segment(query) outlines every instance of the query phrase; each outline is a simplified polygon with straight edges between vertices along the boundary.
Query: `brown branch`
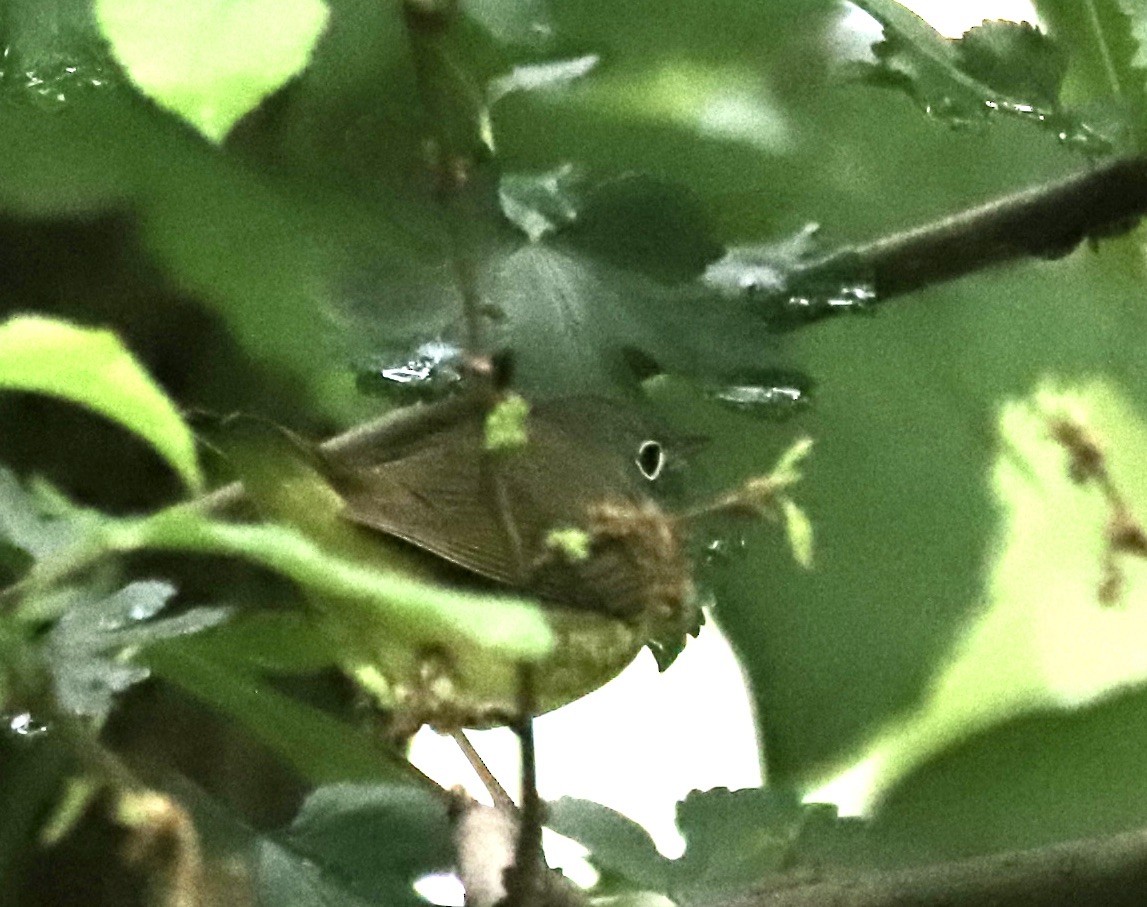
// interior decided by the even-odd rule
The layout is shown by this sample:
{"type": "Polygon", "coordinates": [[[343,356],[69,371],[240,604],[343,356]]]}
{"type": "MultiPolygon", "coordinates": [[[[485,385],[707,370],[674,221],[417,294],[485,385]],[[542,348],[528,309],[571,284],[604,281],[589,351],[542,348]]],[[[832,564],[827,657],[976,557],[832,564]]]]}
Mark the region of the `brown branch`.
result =
{"type": "Polygon", "coordinates": [[[1044,848],[985,856],[940,864],[835,877],[825,876],[799,880],[778,879],[774,884],[738,898],[709,903],[707,907],[921,907],[1062,907],[1090,904],[1118,907],[1147,903],[1147,829],[1105,837],[1052,845],[1044,848]]]}
{"type": "Polygon", "coordinates": [[[841,306],[838,302],[818,302],[816,292],[802,295],[802,289],[850,279],[871,285],[876,303],[1025,257],[1055,258],[1068,254],[1082,241],[1127,232],[1147,211],[1147,156],[1137,156],[1112,160],[1077,175],[1012,194],[925,225],[863,244],[845,247],[797,268],[787,276],[785,293],[766,312],[767,319],[778,327],[792,329],[872,305],[841,306]]]}

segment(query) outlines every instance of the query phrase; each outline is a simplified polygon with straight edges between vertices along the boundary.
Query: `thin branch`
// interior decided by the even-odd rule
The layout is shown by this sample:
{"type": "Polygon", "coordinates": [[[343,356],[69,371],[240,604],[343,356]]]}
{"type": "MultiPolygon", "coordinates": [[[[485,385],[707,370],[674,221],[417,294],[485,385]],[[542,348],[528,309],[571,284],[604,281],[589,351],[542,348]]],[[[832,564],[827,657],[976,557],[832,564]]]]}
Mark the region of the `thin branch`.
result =
{"type": "Polygon", "coordinates": [[[533,719],[536,709],[533,668],[524,664],[519,666],[518,723],[515,730],[520,742],[521,766],[521,784],[518,839],[516,843],[514,865],[511,878],[507,882],[507,904],[516,907],[535,907],[539,902],[543,876],[542,838],[543,808],[537,791],[535,743],[533,729],[533,719]]]}
{"type": "Polygon", "coordinates": [[[517,810],[513,800],[485,763],[463,730],[459,728],[452,731],[451,736],[487,790],[496,808],[512,813],[517,810]]]}
{"type": "Polygon", "coordinates": [[[1119,907],[1143,904],[1147,898],[1147,829],[1096,839],[1089,839],[1018,852],[999,854],[940,864],[835,877],[823,876],[799,880],[778,879],[776,883],[741,898],[707,902],[707,907],[953,907],[987,907],[994,904],[1015,907],[1067,907],[1071,905],[1092,904],[1119,907]]]}
{"type": "Polygon", "coordinates": [[[788,275],[786,293],[764,314],[779,329],[793,329],[865,307],[800,300],[801,288],[827,285],[842,279],[869,283],[874,291],[876,303],[1024,257],[1058,258],[1072,251],[1081,241],[1127,232],[1147,211],[1147,156],[1137,156],[1112,160],[1084,173],[1012,194],[924,225],[865,244],[845,247],[800,267],[788,275]]]}
{"type": "Polygon", "coordinates": [[[468,81],[469,74],[459,69],[451,58],[447,38],[459,17],[458,0],[404,0],[402,7],[420,98],[428,120],[430,165],[452,250],[451,258],[461,302],[467,363],[481,381],[489,378],[485,341],[485,313],[477,282],[478,237],[475,231],[484,205],[494,197],[493,187],[479,172],[479,158],[482,146],[481,121],[484,102],[480,89],[468,81]]]}

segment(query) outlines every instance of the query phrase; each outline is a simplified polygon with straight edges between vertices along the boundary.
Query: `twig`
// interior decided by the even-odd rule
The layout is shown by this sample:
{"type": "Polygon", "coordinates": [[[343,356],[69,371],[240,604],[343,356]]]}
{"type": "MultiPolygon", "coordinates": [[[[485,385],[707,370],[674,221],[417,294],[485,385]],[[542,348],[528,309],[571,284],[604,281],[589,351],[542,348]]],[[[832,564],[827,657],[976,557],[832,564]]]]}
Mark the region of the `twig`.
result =
{"type": "Polygon", "coordinates": [[[521,764],[521,784],[518,837],[516,843],[514,864],[507,882],[507,904],[517,907],[534,907],[539,901],[545,867],[542,863],[542,834],[543,812],[536,781],[536,755],[533,728],[533,717],[535,710],[533,667],[524,664],[519,667],[519,694],[518,698],[519,720],[515,730],[520,742],[521,764]]]}
{"type": "Polygon", "coordinates": [[[855,306],[793,304],[790,300],[804,287],[823,285],[845,275],[872,284],[876,303],[1027,256],[1054,258],[1066,255],[1085,239],[1112,235],[1129,230],[1147,211],[1147,156],[1115,159],[1086,172],[994,200],[924,225],[864,244],[845,247],[788,273],[784,297],[768,307],[766,318],[779,329],[793,329],[856,310],[855,306]]]}
{"type": "Polygon", "coordinates": [[[516,806],[510,796],[488,767],[462,729],[457,729],[451,732],[451,736],[489,793],[496,808],[512,812],[516,812],[516,806]]]}
{"type": "Polygon", "coordinates": [[[706,907],[926,907],[986,907],[991,904],[1012,907],[1056,907],[1089,904],[1119,907],[1143,904],[1147,895],[1147,829],[1108,837],[1052,845],[1048,847],[904,869],[795,880],[778,879],[775,884],[735,899],[705,901],[706,907]]]}
{"type": "Polygon", "coordinates": [[[452,250],[451,259],[461,300],[467,365],[481,381],[490,379],[492,373],[486,357],[484,322],[485,312],[477,284],[476,255],[479,249],[475,229],[481,221],[481,207],[494,195],[491,187],[480,175],[478,158],[482,144],[480,119],[485,102],[478,87],[466,82],[467,74],[453,67],[446,39],[458,18],[458,0],[403,0],[403,11],[421,103],[427,114],[430,128],[430,165],[452,250]]]}

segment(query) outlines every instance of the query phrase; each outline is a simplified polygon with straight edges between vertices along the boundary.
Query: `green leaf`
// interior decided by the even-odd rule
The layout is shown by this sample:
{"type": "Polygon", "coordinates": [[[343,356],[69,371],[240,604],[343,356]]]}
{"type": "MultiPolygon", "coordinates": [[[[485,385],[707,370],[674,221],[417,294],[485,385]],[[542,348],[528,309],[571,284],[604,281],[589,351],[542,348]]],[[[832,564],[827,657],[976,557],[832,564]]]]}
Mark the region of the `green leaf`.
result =
{"type": "Polygon", "coordinates": [[[111,596],[97,598],[88,590],[76,590],[70,605],[48,633],[43,648],[59,705],[73,714],[101,719],[109,713],[118,694],[149,677],[149,669],[133,657],[133,651],[161,640],[197,633],[224,620],[230,612],[222,608],[195,608],[177,616],[160,620],[151,619],[165,606],[176,591],[172,585],[155,580],[131,583],[111,596]]]}
{"type": "Polygon", "coordinates": [[[381,631],[388,630],[412,646],[471,645],[517,659],[534,660],[545,657],[552,649],[555,638],[540,608],[519,598],[461,592],[429,583],[393,571],[372,569],[332,554],[292,529],[273,525],[235,525],[212,520],[189,508],[174,508],[144,520],[119,522],[105,529],[105,542],[114,549],[129,551],[146,548],[237,556],[280,572],[313,592],[361,603],[377,621],[381,631]]]}
{"type": "Polygon", "coordinates": [[[578,195],[580,178],[576,170],[567,164],[551,170],[539,173],[504,174],[499,181],[498,194],[499,202],[503,215],[524,233],[532,243],[547,235],[556,232],[576,219],[579,212],[578,195]]]}
{"type": "Polygon", "coordinates": [[[547,827],[584,845],[590,852],[592,861],[599,869],[620,875],[636,886],[660,892],[667,891],[671,862],[659,853],[652,839],[643,827],[620,813],[592,801],[565,797],[547,805],[546,820],[547,827]]]}
{"type": "Polygon", "coordinates": [[[1073,0],[1034,0],[1037,11],[1055,39],[1071,50],[1068,90],[1100,115],[1106,114],[1125,129],[1129,125],[1140,151],[1147,140],[1147,53],[1144,49],[1147,38],[1147,17],[1143,5],[1133,0],[1088,0],[1084,4],[1073,0]]]}
{"type": "Polygon", "coordinates": [[[291,611],[237,614],[224,624],[207,632],[203,639],[220,660],[275,674],[295,674],[312,673],[337,664],[336,653],[332,651],[330,641],[307,615],[291,611]]]}
{"type": "Polygon", "coordinates": [[[203,487],[192,434],[172,403],[111,331],[79,327],[67,322],[35,316],[15,316],[0,326],[0,388],[49,394],[80,404],[116,421],[145,439],[180,475],[192,491],[203,487]]]}
{"type": "Polygon", "coordinates": [[[726,897],[733,892],[750,890],[769,880],[783,887],[784,874],[835,864],[872,863],[879,859],[881,842],[870,835],[862,822],[839,818],[835,806],[814,803],[806,804],[791,790],[768,787],[761,789],[694,791],[678,804],[678,823],[687,843],[684,855],[672,865],[669,894],[675,899],[690,903],[703,903],[726,897]]]}
{"type": "Polygon", "coordinates": [[[1036,106],[1052,108],[1057,104],[1061,87],[1067,68],[1067,57],[1036,28],[1029,24],[1004,21],[987,21],[968,30],[957,46],[961,67],[973,78],[1007,96],[1027,99],[1036,106]]]}
{"type": "MultiPolygon", "coordinates": [[[[1140,78],[1147,78],[1147,8],[1136,0],[1117,0],[1118,6],[1129,19],[1131,33],[1138,47],[1136,52],[1131,64],[1140,70],[1140,78]]],[[[1146,90],[1147,85],[1143,85],[1146,90]]]]}
{"type": "Polygon", "coordinates": [[[6,101],[40,113],[57,111],[116,85],[117,75],[92,26],[89,3],[76,0],[53,0],[47,3],[30,0],[9,0],[5,4],[3,63],[0,67],[0,88],[6,101]]]}
{"type": "Polygon", "coordinates": [[[860,0],[856,3],[884,26],[884,39],[872,47],[878,63],[860,65],[872,82],[904,89],[928,112],[957,123],[980,119],[993,112],[1011,115],[1055,131],[1060,139],[1093,151],[1103,151],[1105,143],[1090,127],[1060,107],[1059,92],[1067,66],[1065,55],[1033,25],[1000,20],[987,22],[968,31],[960,40],[946,38],[895,0],[860,0]]]}
{"type": "Polygon", "coordinates": [[[320,865],[270,839],[259,841],[255,854],[256,871],[255,875],[261,902],[270,906],[287,905],[294,907],[374,907],[379,902],[357,896],[337,875],[325,871],[320,865]]]}
{"type": "Polygon", "coordinates": [[[576,212],[576,219],[560,237],[562,243],[579,251],[591,259],[644,275],[658,283],[682,284],[700,275],[705,267],[721,254],[721,247],[713,233],[709,215],[698,196],[687,188],[646,174],[629,173],[602,181],[585,190],[576,212]]]}
{"type": "Polygon", "coordinates": [[[1139,782],[1142,752],[1147,744],[1147,688],[1140,686],[1072,711],[1043,712],[1017,717],[988,729],[934,756],[898,782],[874,816],[871,831],[885,843],[887,856],[901,863],[950,860],[1115,834],[1140,829],[1147,811],[1147,792],[1139,782]]]}
{"type": "Polygon", "coordinates": [[[134,0],[97,0],[95,7],[99,25],[117,60],[143,93],[196,128],[211,141],[220,142],[235,123],[306,67],[315,45],[325,27],[329,12],[322,0],[134,0]]]}
{"type": "Polygon", "coordinates": [[[141,654],[140,658],[155,674],[229,717],[313,783],[386,778],[409,780],[408,767],[399,754],[389,751],[377,736],[356,728],[314,708],[297,702],[277,691],[269,681],[242,667],[218,658],[209,641],[196,638],[157,644],[141,654]]]}
{"type": "MultiPolygon", "coordinates": [[[[1069,418],[1096,438],[1112,482],[1137,522],[1147,510],[1147,487],[1139,459],[1147,446],[1147,422],[1111,382],[1100,380],[1069,387],[1045,381],[1030,397],[1006,402],[999,411],[1000,450],[990,472],[990,483],[1000,517],[989,566],[984,608],[965,630],[917,708],[892,721],[874,735],[852,769],[838,775],[838,791],[849,790],[852,805],[869,806],[914,769],[976,733],[1024,714],[1076,707],[1125,687],[1147,682],[1147,661],[1138,642],[1147,631],[1147,564],[1140,557],[1108,551],[1113,506],[1097,483],[1080,483],[1071,475],[1069,453],[1052,435],[1053,420],[1069,418]],[[1104,586],[1114,577],[1116,597],[1110,601],[1104,586]]],[[[831,784],[820,794],[834,796],[831,784]]]]}
{"type": "Polygon", "coordinates": [[[547,0],[468,0],[462,6],[464,13],[499,41],[509,45],[519,45],[527,47],[543,47],[554,30],[547,0]]]}
{"type": "Polygon", "coordinates": [[[417,788],[395,785],[338,784],[320,788],[307,799],[291,827],[279,837],[283,850],[261,852],[261,860],[272,860],[260,866],[260,888],[269,885],[287,892],[284,880],[294,878],[306,881],[302,891],[324,891],[329,883],[318,880],[315,867],[320,867],[322,876],[336,882],[341,893],[337,898],[308,900],[304,904],[385,904],[400,907],[426,904],[413,892],[413,882],[425,874],[449,869],[453,863],[453,849],[444,800],[417,788]]]}
{"type": "Polygon", "coordinates": [[[705,792],[691,792],[678,806],[678,823],[686,842],[685,855],[674,864],[671,891],[674,895],[687,894],[691,900],[699,896],[748,889],[767,875],[778,872],[785,863],[804,822],[806,809],[794,793],[770,789],[733,791],[721,788],[705,792]]]}
{"type": "Polygon", "coordinates": [[[813,564],[814,548],[814,532],[812,524],[805,512],[793,501],[787,497],[781,499],[786,535],[795,560],[802,567],[810,570],[813,564]]]}

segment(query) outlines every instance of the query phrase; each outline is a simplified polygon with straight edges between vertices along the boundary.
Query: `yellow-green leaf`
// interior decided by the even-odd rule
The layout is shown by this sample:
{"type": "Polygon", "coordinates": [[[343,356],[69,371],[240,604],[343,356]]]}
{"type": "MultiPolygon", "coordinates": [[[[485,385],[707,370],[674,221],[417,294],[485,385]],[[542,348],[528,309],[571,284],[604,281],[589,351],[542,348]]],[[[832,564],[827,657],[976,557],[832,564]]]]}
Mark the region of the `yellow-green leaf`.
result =
{"type": "Polygon", "coordinates": [[[192,434],[173,404],[112,331],[81,327],[64,321],[29,315],[17,316],[0,325],[0,389],[36,392],[52,395],[86,407],[121,424],[147,441],[179,474],[190,489],[199,490],[203,484],[192,434]]]}
{"type": "Polygon", "coordinates": [[[814,795],[852,808],[867,808],[895,784],[941,750],[990,727],[1024,714],[1078,708],[1147,679],[1147,561],[1130,554],[1116,555],[1120,594],[1110,601],[1104,598],[1105,562],[1113,506],[1098,481],[1080,481],[1072,473],[1069,452],[1051,430],[1055,420],[1068,420],[1095,438],[1111,483],[1136,522],[1147,512],[1147,482],[1140,462],[1147,447],[1147,423],[1113,382],[1100,379],[1065,388],[1047,381],[1029,398],[1007,402],[1000,410],[998,429],[1002,444],[988,477],[999,508],[999,527],[988,563],[983,608],[952,651],[916,710],[895,720],[874,737],[861,759],[814,795]]]}
{"type": "Polygon", "coordinates": [[[528,442],[527,419],[529,412],[529,404],[519,395],[511,393],[496,405],[487,416],[485,427],[486,437],[486,449],[493,451],[508,451],[521,448],[528,442]]]}
{"type": "Polygon", "coordinates": [[[305,68],[330,13],[323,0],[97,0],[95,7],[98,23],[118,62],[141,91],[164,108],[183,118],[211,141],[220,142],[236,122],[305,68]]]}
{"type": "Polygon", "coordinates": [[[147,548],[238,556],[281,573],[314,592],[364,603],[370,607],[393,638],[406,640],[413,647],[429,644],[470,644],[519,660],[534,661],[551,654],[555,637],[541,609],[527,600],[514,596],[465,592],[428,583],[398,572],[374,570],[326,551],[291,528],[272,525],[234,525],[207,518],[188,507],[178,507],[141,520],[123,521],[105,528],[105,541],[113,548],[125,551],[147,548]]]}
{"type": "Polygon", "coordinates": [[[799,565],[806,569],[811,569],[813,561],[813,544],[814,538],[812,524],[803,510],[789,498],[783,498],[781,502],[785,523],[786,535],[794,558],[799,565]]]}

